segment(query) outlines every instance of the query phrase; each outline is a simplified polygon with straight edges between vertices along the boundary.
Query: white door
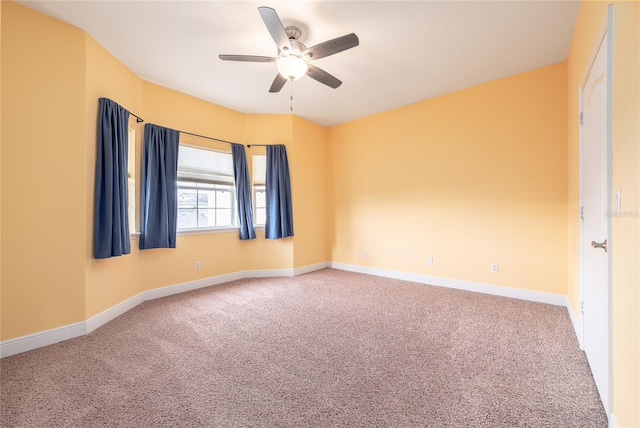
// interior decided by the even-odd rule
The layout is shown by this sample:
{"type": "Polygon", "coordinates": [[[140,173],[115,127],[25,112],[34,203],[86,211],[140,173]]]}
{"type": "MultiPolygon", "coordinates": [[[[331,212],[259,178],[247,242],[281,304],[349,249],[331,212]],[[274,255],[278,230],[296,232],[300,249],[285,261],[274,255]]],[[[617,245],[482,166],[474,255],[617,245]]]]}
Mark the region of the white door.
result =
{"type": "Polygon", "coordinates": [[[608,415],[609,413],[609,315],[608,258],[607,246],[609,242],[608,229],[610,214],[609,210],[608,162],[608,133],[607,110],[608,106],[607,71],[608,58],[607,39],[606,34],[599,47],[594,60],[581,90],[582,108],[582,151],[581,168],[583,217],[582,238],[582,271],[584,348],[601,398],[608,415]]]}

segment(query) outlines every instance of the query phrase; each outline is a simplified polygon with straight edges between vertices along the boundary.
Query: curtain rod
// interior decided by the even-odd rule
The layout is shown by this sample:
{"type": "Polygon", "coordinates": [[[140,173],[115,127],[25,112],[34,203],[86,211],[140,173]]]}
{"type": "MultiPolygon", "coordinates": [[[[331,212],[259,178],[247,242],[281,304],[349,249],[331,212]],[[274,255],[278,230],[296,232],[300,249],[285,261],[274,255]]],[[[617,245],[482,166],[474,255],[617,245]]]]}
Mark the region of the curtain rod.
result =
{"type": "Polygon", "coordinates": [[[128,112],[128,113],[136,118],[136,122],[139,123],[144,122],[144,120],[140,117],[133,113],[129,110],[125,108],[116,102],[108,98],[99,98],[102,99],[108,100],[115,103],[122,108],[128,112]]]}
{"type": "Polygon", "coordinates": [[[140,117],[129,111],[130,115],[134,116],[136,119],[136,123],[140,123],[145,121],[140,117]]]}
{"type": "Polygon", "coordinates": [[[185,134],[193,136],[202,138],[216,141],[229,144],[239,144],[233,142],[215,138],[201,135],[179,130],[179,132],[185,134]]]}

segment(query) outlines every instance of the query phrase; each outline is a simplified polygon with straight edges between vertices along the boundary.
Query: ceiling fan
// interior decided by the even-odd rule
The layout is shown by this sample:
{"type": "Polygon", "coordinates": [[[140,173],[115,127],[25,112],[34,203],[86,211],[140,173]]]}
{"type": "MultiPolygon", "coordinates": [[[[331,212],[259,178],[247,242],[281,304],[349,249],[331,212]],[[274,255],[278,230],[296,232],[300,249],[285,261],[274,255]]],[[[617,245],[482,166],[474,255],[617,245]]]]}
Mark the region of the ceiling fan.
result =
{"type": "Polygon", "coordinates": [[[262,62],[276,62],[279,73],[276,76],[269,90],[273,93],[279,92],[287,80],[296,80],[306,75],[321,83],[335,89],[341,85],[342,81],[325,71],[309,63],[310,61],[332,55],[359,45],[359,38],[353,33],[320,43],[308,48],[298,40],[301,33],[297,27],[291,26],[285,28],[274,9],[267,7],[259,7],[258,10],[270,34],[278,48],[278,57],[243,55],[234,55],[220,54],[219,59],[227,61],[262,62]]]}

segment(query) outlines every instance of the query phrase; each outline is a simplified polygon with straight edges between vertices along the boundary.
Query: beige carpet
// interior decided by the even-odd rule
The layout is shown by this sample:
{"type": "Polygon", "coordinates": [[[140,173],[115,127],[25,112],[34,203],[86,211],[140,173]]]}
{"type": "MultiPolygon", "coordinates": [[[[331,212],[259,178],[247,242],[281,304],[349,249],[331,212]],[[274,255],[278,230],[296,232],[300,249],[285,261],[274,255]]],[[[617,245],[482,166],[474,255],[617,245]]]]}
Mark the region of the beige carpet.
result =
{"type": "Polygon", "coordinates": [[[299,277],[244,280],[144,303],[90,335],[1,360],[1,427],[564,427],[606,427],[607,421],[584,355],[579,349],[565,308],[326,269],[299,277]]]}

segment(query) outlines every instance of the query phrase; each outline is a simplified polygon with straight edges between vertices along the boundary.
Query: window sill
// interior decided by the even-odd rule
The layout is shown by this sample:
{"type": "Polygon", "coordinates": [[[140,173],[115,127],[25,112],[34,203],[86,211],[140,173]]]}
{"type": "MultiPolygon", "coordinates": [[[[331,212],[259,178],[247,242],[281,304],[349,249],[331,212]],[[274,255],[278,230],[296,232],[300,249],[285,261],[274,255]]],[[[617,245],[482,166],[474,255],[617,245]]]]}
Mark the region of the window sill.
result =
{"type": "Polygon", "coordinates": [[[220,228],[208,228],[192,229],[188,229],[178,230],[176,234],[179,236],[202,235],[209,234],[228,233],[233,232],[239,232],[239,227],[222,227],[220,228]]]}

